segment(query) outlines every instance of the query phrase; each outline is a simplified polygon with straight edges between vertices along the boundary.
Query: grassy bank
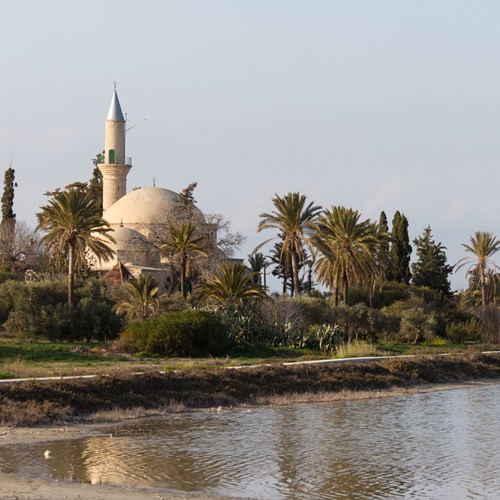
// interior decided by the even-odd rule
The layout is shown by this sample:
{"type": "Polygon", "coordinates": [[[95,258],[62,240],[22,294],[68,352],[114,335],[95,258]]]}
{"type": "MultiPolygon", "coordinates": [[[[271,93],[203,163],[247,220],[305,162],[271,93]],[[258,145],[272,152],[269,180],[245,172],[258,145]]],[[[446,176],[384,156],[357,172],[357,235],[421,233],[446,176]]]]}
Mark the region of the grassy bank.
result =
{"type": "MultiPolygon", "coordinates": [[[[208,368],[263,364],[278,364],[289,361],[305,361],[329,357],[327,353],[307,349],[287,348],[248,347],[222,358],[140,358],[117,352],[113,344],[101,343],[83,343],[20,342],[0,336],[0,379],[81,375],[98,374],[113,376],[141,371],[169,371],[195,368],[208,368]]],[[[400,344],[375,344],[361,342],[343,346],[333,353],[333,357],[348,357],[414,354],[435,354],[449,352],[465,352],[490,350],[490,346],[478,344],[460,344],[442,343],[422,345],[400,344]]]]}
{"type": "Polygon", "coordinates": [[[427,355],[409,359],[394,359],[367,364],[268,366],[234,369],[223,369],[219,367],[192,368],[160,374],[155,371],[138,376],[126,373],[81,380],[30,382],[0,385],[0,425],[22,426],[72,421],[86,418],[99,412],[112,411],[127,411],[133,408],[156,409],[203,408],[234,406],[246,404],[268,404],[275,401],[295,400],[297,395],[336,393],[343,391],[361,391],[380,390],[398,387],[405,388],[427,383],[439,384],[485,379],[500,379],[500,355],[493,354],[489,355],[471,352],[446,356],[427,355]]]}

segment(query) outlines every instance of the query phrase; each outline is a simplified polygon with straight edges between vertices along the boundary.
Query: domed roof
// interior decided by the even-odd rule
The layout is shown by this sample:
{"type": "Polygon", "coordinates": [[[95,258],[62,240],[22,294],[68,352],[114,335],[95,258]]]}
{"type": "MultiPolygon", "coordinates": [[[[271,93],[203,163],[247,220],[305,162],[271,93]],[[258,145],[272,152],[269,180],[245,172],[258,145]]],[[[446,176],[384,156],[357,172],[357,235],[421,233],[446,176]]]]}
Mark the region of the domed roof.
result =
{"type": "Polygon", "coordinates": [[[137,231],[128,227],[118,226],[111,232],[109,234],[115,239],[116,243],[108,243],[108,246],[115,251],[118,249],[128,248],[134,240],[142,239],[142,235],[137,231]]]}
{"type": "MultiPolygon", "coordinates": [[[[171,190],[157,187],[148,187],[134,190],[121,198],[105,211],[103,215],[104,219],[112,226],[116,229],[115,225],[122,225],[128,227],[138,227],[142,225],[148,225],[164,221],[166,216],[174,210],[178,205],[179,195],[171,190]]],[[[195,213],[200,216],[203,221],[204,219],[200,210],[195,207],[195,213]]]]}
{"type": "Polygon", "coordinates": [[[160,252],[152,246],[145,243],[145,238],[141,233],[131,228],[120,226],[113,227],[114,230],[109,234],[114,238],[115,243],[105,241],[109,248],[114,252],[114,256],[110,260],[101,262],[97,265],[96,259],[93,265],[101,270],[109,270],[118,262],[130,266],[155,267],[160,266],[160,252]]]}

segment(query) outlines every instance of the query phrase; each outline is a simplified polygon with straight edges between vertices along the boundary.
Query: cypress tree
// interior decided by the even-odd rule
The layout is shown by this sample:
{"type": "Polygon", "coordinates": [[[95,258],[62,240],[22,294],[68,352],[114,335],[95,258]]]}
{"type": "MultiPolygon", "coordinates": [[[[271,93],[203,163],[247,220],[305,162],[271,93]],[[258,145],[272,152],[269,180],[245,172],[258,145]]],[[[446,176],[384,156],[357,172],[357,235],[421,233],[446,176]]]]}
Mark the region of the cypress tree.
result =
{"type": "Polygon", "coordinates": [[[4,182],[4,189],[3,194],[1,199],[2,211],[2,224],[9,222],[14,222],[16,217],[13,211],[15,179],[15,171],[10,167],[5,171],[4,182]]]}
{"type": "Polygon", "coordinates": [[[4,190],[1,198],[2,212],[2,217],[0,225],[0,264],[7,266],[10,270],[12,266],[15,242],[15,222],[16,217],[13,211],[15,179],[15,171],[10,167],[5,171],[4,182],[4,190]]]}
{"type": "Polygon", "coordinates": [[[409,238],[408,229],[409,224],[407,218],[397,210],[394,216],[392,223],[390,259],[390,269],[389,278],[393,281],[409,284],[411,276],[410,265],[410,261],[412,249],[409,238]]]}
{"type": "Polygon", "coordinates": [[[99,164],[104,163],[104,152],[102,153],[98,153],[92,161],[94,166],[92,177],[88,183],[88,190],[96,201],[102,212],[103,200],[103,176],[101,172],[98,167],[99,164]]]}
{"type": "Polygon", "coordinates": [[[439,292],[444,296],[451,296],[450,286],[451,287],[448,277],[453,270],[453,266],[448,265],[444,246],[440,243],[436,243],[432,236],[432,231],[430,225],[425,228],[423,233],[420,237],[413,240],[416,247],[417,261],[412,264],[412,283],[417,286],[425,286],[430,288],[439,292]]]}
{"type": "MultiPolygon", "coordinates": [[[[380,240],[379,245],[378,252],[379,258],[384,261],[381,264],[384,266],[384,270],[382,274],[383,280],[389,280],[390,270],[390,262],[389,260],[390,242],[388,237],[380,240]]],[[[384,210],[382,211],[379,218],[379,233],[385,235],[389,235],[389,229],[387,217],[384,210]]]]}

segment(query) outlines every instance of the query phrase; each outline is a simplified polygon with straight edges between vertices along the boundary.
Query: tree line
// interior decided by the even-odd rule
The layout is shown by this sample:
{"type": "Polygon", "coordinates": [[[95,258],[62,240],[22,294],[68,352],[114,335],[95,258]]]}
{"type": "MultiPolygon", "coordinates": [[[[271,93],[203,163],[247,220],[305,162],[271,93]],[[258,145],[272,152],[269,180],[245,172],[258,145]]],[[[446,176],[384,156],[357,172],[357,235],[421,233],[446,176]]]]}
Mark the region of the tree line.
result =
{"type": "MultiPolygon", "coordinates": [[[[500,241],[490,232],[476,232],[464,246],[466,256],[454,266],[447,263],[445,247],[434,239],[431,227],[427,226],[419,237],[414,239],[416,260],[411,264],[412,247],[410,243],[407,218],[399,210],[394,214],[390,228],[385,212],[381,213],[378,222],[363,218],[357,210],[341,206],[320,207],[298,192],[273,197],[271,211],[260,214],[257,232],[274,231],[274,235],[263,241],[248,258],[248,264],[227,261],[227,256],[241,245],[243,237],[228,230],[228,223],[220,215],[201,225],[197,218],[193,193],[197,183],[192,183],[180,194],[177,208],[151,232],[152,238],[138,243],[154,246],[168,261],[177,278],[176,284],[164,296],[159,297],[157,284],[149,276],[139,276],[99,300],[124,321],[141,320],[175,309],[202,307],[221,315],[234,337],[249,343],[258,338],[272,344],[288,343],[309,344],[333,345],[333,337],[340,334],[345,342],[359,336],[377,339],[376,331],[398,331],[401,338],[423,339],[425,331],[441,332],[444,337],[449,325],[478,321],[488,325],[488,340],[498,340],[497,286],[499,275],[493,256],[500,247],[500,241]],[[452,293],[449,278],[454,269],[465,269],[470,286],[463,293],[452,293]],[[266,270],[269,266],[283,284],[283,299],[270,294],[266,285],[266,270]],[[288,310],[302,310],[302,314],[311,318],[309,324],[296,329],[297,320],[285,321],[288,310]],[[329,303],[315,315],[304,311],[304,297],[329,303]],[[214,228],[225,229],[224,237],[217,241],[213,236],[214,228]],[[323,294],[315,289],[316,282],[329,290],[323,294]],[[268,243],[273,245],[267,256],[261,251],[268,243]],[[398,319],[396,327],[391,322],[391,314],[398,319]]],[[[87,183],[76,183],[48,194],[48,203],[40,208],[36,230],[23,235],[13,210],[15,180],[13,168],[5,173],[1,229],[2,233],[0,282],[12,278],[25,278],[27,270],[32,282],[37,272],[45,277],[65,269],[67,290],[67,311],[57,313],[70,315],[73,308],[82,307],[81,290],[75,298],[75,277],[83,279],[92,275],[87,259],[89,249],[97,259],[107,260],[112,256],[108,243],[113,241],[112,230],[102,216],[98,173],[87,183]]],[[[16,316],[11,299],[10,306],[3,306],[3,314],[16,316]]],[[[0,288],[0,314],[2,314],[2,292],[0,288]]],[[[99,321],[110,315],[108,310],[99,321]]]]}
{"type": "MultiPolygon", "coordinates": [[[[331,290],[335,305],[339,305],[339,297],[346,306],[349,302],[349,287],[353,285],[365,287],[371,297],[376,286],[388,281],[426,286],[446,296],[451,294],[449,275],[453,270],[453,266],[448,265],[444,246],[433,239],[431,227],[425,228],[423,235],[414,240],[417,250],[417,261],[410,266],[412,248],[409,240],[408,221],[405,215],[397,211],[392,220],[392,230],[389,229],[386,213],[381,211],[379,221],[363,220],[357,210],[341,206],[334,206],[326,209],[307,202],[306,196],[293,192],[281,197],[277,195],[273,199],[274,210],[270,213],[261,213],[258,232],[268,229],[276,230],[278,240],[268,260],[263,260],[263,253],[258,253],[259,257],[252,257],[251,263],[257,268],[256,258],[262,267],[271,263],[278,264],[272,272],[284,281],[284,290],[290,290],[291,296],[310,291],[310,284],[302,282],[298,272],[305,266],[312,268],[319,283],[331,290]]],[[[258,245],[255,252],[272,240],[272,238],[258,245]]]]}

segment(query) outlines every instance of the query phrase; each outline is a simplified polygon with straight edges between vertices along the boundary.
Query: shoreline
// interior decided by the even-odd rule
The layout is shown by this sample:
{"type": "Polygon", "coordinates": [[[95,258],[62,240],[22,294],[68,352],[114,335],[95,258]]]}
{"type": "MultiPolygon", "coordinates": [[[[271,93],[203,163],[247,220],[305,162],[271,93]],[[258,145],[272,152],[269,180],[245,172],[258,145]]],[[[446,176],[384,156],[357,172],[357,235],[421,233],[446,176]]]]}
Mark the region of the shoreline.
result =
{"type": "Polygon", "coordinates": [[[48,425],[11,427],[7,426],[0,426],[0,445],[17,444],[25,442],[37,442],[83,438],[107,435],[106,428],[141,419],[152,419],[180,413],[195,412],[243,411],[249,408],[282,406],[313,403],[326,403],[340,401],[358,401],[372,399],[382,399],[400,396],[410,396],[432,392],[463,389],[478,386],[500,384],[500,379],[479,379],[469,381],[450,383],[423,384],[407,388],[394,387],[380,390],[375,389],[360,391],[347,390],[338,392],[310,393],[290,395],[284,400],[278,396],[274,402],[240,405],[229,407],[190,408],[175,412],[166,410],[145,411],[141,408],[136,410],[132,409],[125,413],[119,414],[112,412],[113,416],[106,418],[104,414],[88,417],[85,422],[78,420],[48,425]]]}
{"type": "MultiPolygon", "coordinates": [[[[126,498],[133,498],[137,500],[156,499],[187,500],[219,500],[232,498],[206,495],[199,493],[182,493],[159,489],[112,484],[96,484],[56,481],[36,478],[32,479],[19,475],[0,472],[0,495],[3,500],[60,500],[77,497],[81,500],[118,500],[126,498]]],[[[27,427],[0,427],[0,445],[21,444],[25,442],[81,439],[85,437],[106,434],[106,428],[112,425],[123,424],[134,419],[168,417],[168,413],[162,412],[153,413],[131,417],[114,418],[107,421],[101,421],[102,416],[84,423],[75,421],[59,425],[54,425],[27,427]]],[[[344,391],[333,393],[297,394],[295,398],[288,398],[286,402],[271,403],[265,406],[271,406],[353,400],[382,399],[399,396],[410,396],[431,392],[469,388],[500,383],[499,379],[480,379],[464,382],[433,384],[423,384],[408,388],[392,388],[380,390],[356,391],[344,391]]],[[[230,408],[211,408],[189,409],[185,411],[215,412],[220,411],[241,411],[252,405],[242,405],[230,408]]]]}
{"type": "Polygon", "coordinates": [[[52,482],[41,479],[30,479],[0,472],[0,499],[5,500],[66,500],[70,499],[89,500],[120,500],[129,498],[136,500],[166,499],[175,500],[227,500],[232,497],[224,497],[199,494],[180,493],[154,488],[135,487],[122,485],[102,484],[93,485],[85,483],[59,482],[52,482]]]}
{"type": "Polygon", "coordinates": [[[407,393],[417,388],[463,384],[485,380],[500,380],[500,354],[491,353],[402,357],[362,362],[357,359],[334,365],[327,360],[322,362],[279,365],[266,365],[243,367],[238,369],[202,368],[180,371],[118,375],[114,377],[99,374],[92,378],[78,378],[51,380],[30,380],[13,383],[0,384],[0,439],[7,429],[18,428],[67,427],[76,423],[103,423],[148,415],[179,412],[281,404],[315,401],[371,397],[375,394],[407,393]]]}

